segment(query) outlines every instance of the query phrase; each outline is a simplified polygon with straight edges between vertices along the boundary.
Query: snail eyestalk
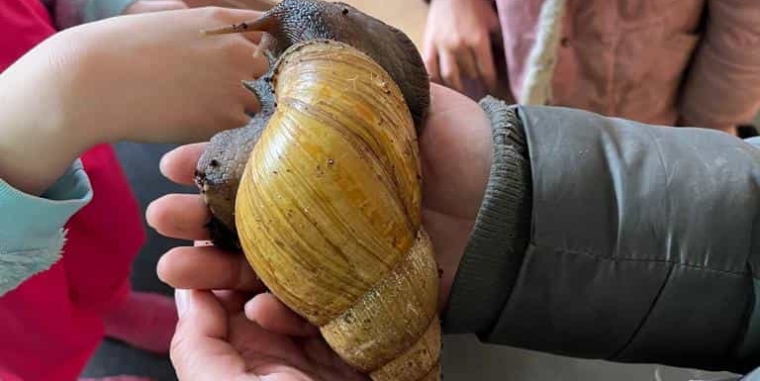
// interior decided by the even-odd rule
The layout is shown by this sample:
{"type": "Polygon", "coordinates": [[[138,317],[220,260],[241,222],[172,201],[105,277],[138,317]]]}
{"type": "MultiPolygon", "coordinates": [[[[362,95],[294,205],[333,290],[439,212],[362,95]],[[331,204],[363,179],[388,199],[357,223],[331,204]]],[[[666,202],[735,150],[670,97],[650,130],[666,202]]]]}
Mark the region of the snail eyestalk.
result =
{"type": "Polygon", "coordinates": [[[207,36],[214,35],[233,34],[237,33],[258,32],[270,32],[276,30],[278,20],[269,13],[256,20],[244,21],[239,23],[212,29],[206,29],[201,31],[202,34],[207,36]]]}

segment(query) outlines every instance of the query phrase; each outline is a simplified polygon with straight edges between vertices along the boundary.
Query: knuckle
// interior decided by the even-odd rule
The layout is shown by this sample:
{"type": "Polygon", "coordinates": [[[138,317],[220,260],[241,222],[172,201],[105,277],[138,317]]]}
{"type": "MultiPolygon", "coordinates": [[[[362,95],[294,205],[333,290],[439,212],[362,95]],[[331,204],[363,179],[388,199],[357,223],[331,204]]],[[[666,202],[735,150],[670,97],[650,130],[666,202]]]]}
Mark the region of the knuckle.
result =
{"type": "Polygon", "coordinates": [[[187,324],[181,320],[177,323],[177,328],[175,332],[170,343],[170,348],[169,352],[170,358],[173,364],[183,364],[186,357],[185,349],[186,347],[186,340],[181,333],[184,332],[183,327],[187,324]]]}
{"type": "Polygon", "coordinates": [[[229,12],[222,7],[214,6],[208,6],[201,9],[204,13],[205,17],[206,17],[212,20],[225,21],[229,18],[228,16],[229,12]]]}
{"type": "Polygon", "coordinates": [[[441,76],[447,81],[450,82],[455,80],[458,74],[456,71],[449,68],[446,69],[441,72],[441,76]]]}
{"type": "Polygon", "coordinates": [[[455,50],[464,45],[464,37],[457,34],[453,34],[448,36],[441,44],[443,47],[449,50],[455,50]]]}
{"type": "Polygon", "coordinates": [[[153,203],[148,206],[146,213],[146,220],[150,225],[158,230],[164,231],[166,227],[170,224],[172,220],[172,216],[171,212],[164,207],[162,203],[157,204],[153,203]]]}
{"type": "Polygon", "coordinates": [[[476,34],[475,34],[470,37],[469,42],[472,45],[476,46],[480,46],[486,44],[488,40],[488,38],[485,34],[480,33],[476,34]]]}

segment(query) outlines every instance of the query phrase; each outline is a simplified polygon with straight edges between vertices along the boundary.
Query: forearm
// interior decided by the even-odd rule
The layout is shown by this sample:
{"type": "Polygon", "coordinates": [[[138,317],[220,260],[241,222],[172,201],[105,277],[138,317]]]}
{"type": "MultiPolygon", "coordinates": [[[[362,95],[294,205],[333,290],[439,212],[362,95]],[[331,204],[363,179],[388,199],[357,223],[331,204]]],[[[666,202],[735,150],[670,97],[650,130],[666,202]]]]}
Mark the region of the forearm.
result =
{"type": "MultiPolygon", "coordinates": [[[[512,123],[524,129],[530,177],[528,197],[522,197],[522,205],[529,205],[530,211],[505,216],[476,227],[456,278],[444,320],[449,331],[477,333],[484,341],[572,356],[627,362],[651,362],[708,369],[744,371],[757,359],[757,331],[760,318],[754,304],[753,274],[754,220],[760,209],[760,200],[755,191],[760,185],[760,151],[730,136],[711,131],[692,129],[664,129],[575,110],[519,107],[512,123]],[[530,226],[507,229],[510,219],[530,226]]],[[[497,210],[508,211],[493,204],[521,205],[513,196],[499,196],[482,206],[478,219],[481,223],[497,210]]],[[[514,189],[516,185],[494,175],[493,169],[488,188],[514,189]]],[[[493,163],[506,163],[504,154],[493,163]]],[[[500,112],[509,115],[505,105],[500,112]]]]}
{"type": "Polygon", "coordinates": [[[493,140],[492,166],[484,198],[463,257],[459,264],[453,286],[448,298],[448,304],[443,321],[445,330],[450,333],[473,333],[482,334],[490,330],[496,322],[514,286],[529,238],[531,204],[531,188],[530,167],[525,137],[515,108],[509,108],[491,97],[479,102],[491,121],[493,140]]]}
{"type": "Polygon", "coordinates": [[[74,161],[83,150],[98,141],[97,137],[86,133],[84,127],[74,125],[72,114],[67,109],[66,103],[71,101],[70,97],[75,95],[65,93],[72,87],[63,85],[45,87],[44,84],[53,82],[52,78],[57,77],[58,82],[67,80],[76,81],[76,72],[63,70],[70,56],[53,49],[41,47],[30,52],[0,75],[0,129],[3,137],[0,141],[0,178],[19,190],[34,195],[38,195],[54,183],[74,161]],[[40,61],[45,61],[49,70],[32,70],[40,61]]]}

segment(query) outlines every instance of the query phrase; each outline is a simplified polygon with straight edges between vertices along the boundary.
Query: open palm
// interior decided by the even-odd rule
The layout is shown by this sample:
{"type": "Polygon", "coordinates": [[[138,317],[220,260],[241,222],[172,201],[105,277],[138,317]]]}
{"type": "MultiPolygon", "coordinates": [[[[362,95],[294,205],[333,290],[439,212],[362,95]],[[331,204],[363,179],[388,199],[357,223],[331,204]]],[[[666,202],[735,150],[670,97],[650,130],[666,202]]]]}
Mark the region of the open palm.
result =
{"type": "MultiPolygon", "coordinates": [[[[489,121],[479,106],[468,98],[443,87],[433,85],[431,113],[419,139],[423,178],[423,224],[431,239],[442,272],[440,306],[444,307],[460,259],[481,204],[490,169],[492,140],[489,121]]],[[[328,348],[314,327],[309,325],[269,294],[259,294],[247,304],[244,314],[240,308],[223,311],[210,293],[205,298],[204,309],[216,308],[215,324],[226,328],[217,328],[212,344],[218,359],[224,359],[226,365],[217,367],[219,372],[236,369],[235,378],[245,374],[251,380],[365,380],[363,376],[356,374],[328,348]]],[[[210,290],[232,290],[257,294],[264,290],[242,254],[224,252],[209,245],[174,248],[160,259],[158,271],[161,279],[178,289],[210,290]]],[[[162,234],[170,237],[197,241],[209,239],[205,225],[210,215],[199,195],[166,195],[148,208],[148,222],[162,234]]],[[[182,146],[164,157],[161,171],[174,182],[192,184],[195,165],[205,146],[201,144],[182,146]]],[[[186,331],[178,330],[175,340],[181,343],[192,331],[189,327],[186,331]]],[[[189,372],[183,381],[207,380],[189,372]]],[[[173,360],[179,371],[184,362],[173,360]]],[[[211,374],[208,379],[229,379],[211,374]]],[[[206,363],[210,360],[197,360],[206,363]]]]}
{"type": "MultiPolygon", "coordinates": [[[[292,312],[278,309],[256,308],[252,315],[247,316],[243,309],[244,295],[236,293],[216,294],[206,291],[178,290],[177,296],[181,317],[172,345],[171,355],[180,380],[187,381],[225,380],[254,381],[325,381],[332,380],[363,381],[370,380],[355,371],[338,357],[323,340],[316,330],[311,329],[292,312]],[[276,323],[268,329],[263,328],[259,321],[277,319],[276,323]]],[[[259,299],[273,298],[268,293],[259,299]]],[[[272,303],[265,300],[263,304],[272,303]]]]}

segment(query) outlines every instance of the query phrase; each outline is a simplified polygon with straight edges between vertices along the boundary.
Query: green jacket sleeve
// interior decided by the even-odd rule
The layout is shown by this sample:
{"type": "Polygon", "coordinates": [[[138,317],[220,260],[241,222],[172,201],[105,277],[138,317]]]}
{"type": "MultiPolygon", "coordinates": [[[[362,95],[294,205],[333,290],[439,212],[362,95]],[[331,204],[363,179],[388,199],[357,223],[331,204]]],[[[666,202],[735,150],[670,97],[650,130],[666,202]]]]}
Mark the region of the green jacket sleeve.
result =
{"type": "Polygon", "coordinates": [[[447,332],[475,332],[483,341],[564,355],[622,362],[649,363],[746,373],[760,362],[760,265],[760,159],[760,149],[724,133],[705,129],[665,128],[558,107],[510,107],[489,97],[480,103],[492,119],[494,134],[494,162],[486,194],[453,287],[443,323],[447,332]],[[525,137],[505,142],[505,134],[525,137]],[[505,176],[508,171],[529,176],[505,176]]]}

